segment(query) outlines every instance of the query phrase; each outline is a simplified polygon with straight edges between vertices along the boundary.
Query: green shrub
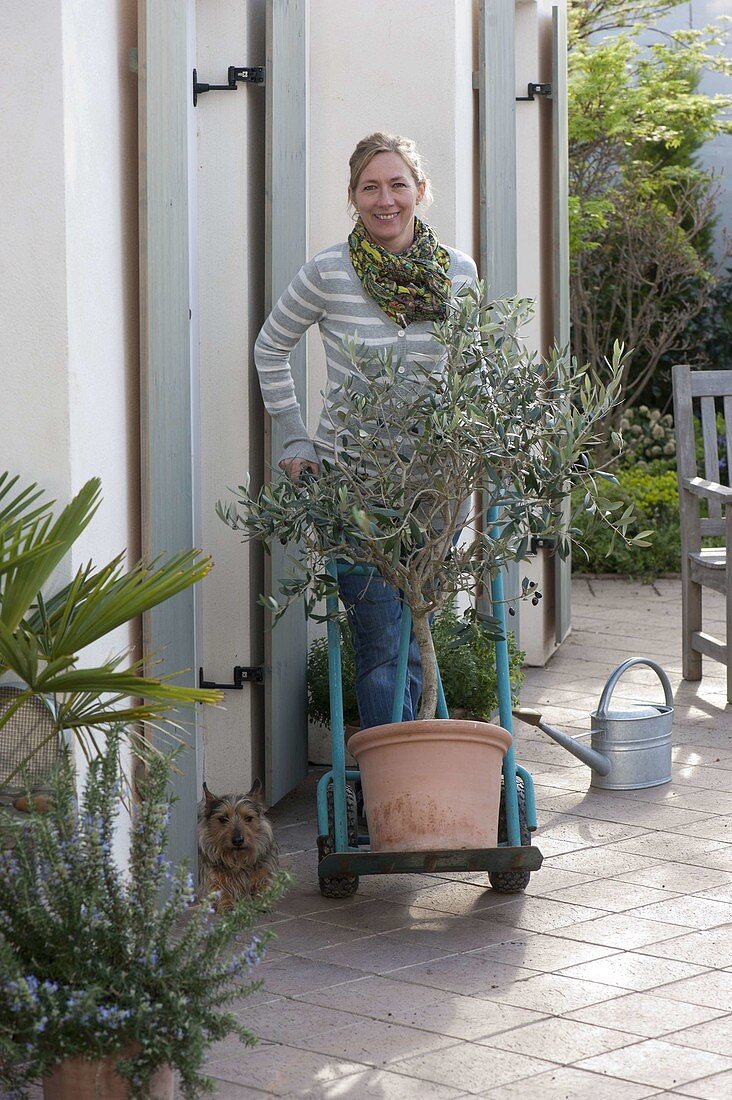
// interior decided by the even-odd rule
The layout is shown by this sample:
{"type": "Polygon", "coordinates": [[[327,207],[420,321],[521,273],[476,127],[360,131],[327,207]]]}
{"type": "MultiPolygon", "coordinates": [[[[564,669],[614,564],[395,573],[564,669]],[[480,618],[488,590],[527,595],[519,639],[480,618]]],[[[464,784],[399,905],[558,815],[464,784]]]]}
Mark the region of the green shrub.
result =
{"type": "MultiPolygon", "coordinates": [[[[616,483],[607,483],[605,494],[610,501],[620,501],[625,506],[632,503],[637,511],[631,533],[647,529],[654,531],[648,547],[630,546],[613,539],[612,533],[597,515],[581,510],[575,520],[578,541],[583,548],[573,555],[573,570],[578,573],[610,573],[623,574],[636,579],[651,579],[663,573],[676,572],[680,569],[680,536],[676,474],[661,460],[619,470],[616,483]]],[[[581,509],[582,501],[581,494],[572,499],[575,509],[581,509]]]]}
{"type": "Polygon", "coordinates": [[[673,419],[671,413],[663,414],[657,409],[650,409],[645,405],[625,409],[620,422],[620,430],[623,438],[624,448],[621,461],[624,466],[634,465],[637,461],[650,462],[656,460],[665,460],[671,465],[675,464],[676,446],[673,419]]]}
{"type": "MultiPolygon", "coordinates": [[[[488,720],[498,709],[498,699],[493,642],[480,624],[467,621],[451,607],[445,607],[435,618],[432,629],[436,653],[448,707],[451,712],[460,709],[480,719],[488,720]]],[[[311,644],[308,659],[308,713],[310,720],[330,726],[330,716],[327,639],[321,637],[311,644]]],[[[355,688],[355,657],[349,629],[343,617],[340,621],[344,718],[345,724],[358,724],[359,719],[355,688]]],[[[509,632],[508,638],[510,678],[514,702],[518,701],[517,693],[524,679],[522,668],[524,657],[509,632]]]]}

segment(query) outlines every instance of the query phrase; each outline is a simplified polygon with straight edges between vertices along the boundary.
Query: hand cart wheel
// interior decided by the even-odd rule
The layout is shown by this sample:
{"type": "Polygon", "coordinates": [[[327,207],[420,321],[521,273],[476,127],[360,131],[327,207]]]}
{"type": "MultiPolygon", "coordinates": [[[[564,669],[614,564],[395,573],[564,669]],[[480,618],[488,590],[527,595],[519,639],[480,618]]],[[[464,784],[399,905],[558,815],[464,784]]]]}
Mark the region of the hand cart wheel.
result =
{"type": "MultiPolygon", "coordinates": [[[[359,884],[359,876],[351,874],[340,874],[327,877],[319,877],[318,881],[321,894],[328,898],[346,898],[356,894],[359,884]]],[[[328,834],[317,837],[318,857],[319,861],[336,850],[335,845],[334,810],[333,786],[331,781],[327,789],[328,834]]],[[[346,807],[348,842],[353,847],[358,846],[358,832],[356,795],[353,787],[346,784],[346,807]]]]}
{"type": "MultiPolygon", "coordinates": [[[[508,894],[519,893],[525,890],[530,880],[530,872],[523,870],[515,871],[497,871],[489,872],[490,885],[496,892],[508,894]]],[[[521,846],[531,846],[531,833],[528,822],[524,784],[523,779],[517,775],[516,783],[521,846]]],[[[499,812],[498,835],[498,844],[506,843],[508,838],[505,798],[505,785],[502,777],[499,812]]]]}

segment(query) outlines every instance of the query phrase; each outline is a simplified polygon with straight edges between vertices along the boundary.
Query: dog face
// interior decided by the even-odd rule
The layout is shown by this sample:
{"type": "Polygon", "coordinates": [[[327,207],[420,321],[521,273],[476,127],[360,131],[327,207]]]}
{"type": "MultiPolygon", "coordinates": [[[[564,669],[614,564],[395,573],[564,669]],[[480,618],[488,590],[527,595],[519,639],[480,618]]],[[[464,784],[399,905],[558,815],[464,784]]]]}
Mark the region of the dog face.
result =
{"type": "Polygon", "coordinates": [[[203,787],[204,801],[200,818],[205,825],[207,844],[210,851],[226,861],[236,857],[237,853],[250,856],[258,853],[262,846],[263,833],[267,836],[271,832],[263,817],[264,809],[258,798],[262,788],[258,778],[247,795],[227,795],[219,797],[212,794],[204,783],[203,787]]]}

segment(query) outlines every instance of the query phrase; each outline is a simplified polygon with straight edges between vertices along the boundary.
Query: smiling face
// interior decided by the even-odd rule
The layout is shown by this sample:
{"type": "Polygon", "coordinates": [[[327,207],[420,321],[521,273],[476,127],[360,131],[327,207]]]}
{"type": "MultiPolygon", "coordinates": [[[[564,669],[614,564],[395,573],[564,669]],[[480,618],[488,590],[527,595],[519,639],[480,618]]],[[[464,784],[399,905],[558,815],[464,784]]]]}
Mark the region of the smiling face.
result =
{"type": "Polygon", "coordinates": [[[413,242],[415,209],[425,193],[425,181],[416,183],[408,166],[397,152],[380,152],[370,160],[361,173],[354,190],[349,191],[349,198],[355,207],[371,239],[382,248],[395,253],[404,252],[413,242]]]}

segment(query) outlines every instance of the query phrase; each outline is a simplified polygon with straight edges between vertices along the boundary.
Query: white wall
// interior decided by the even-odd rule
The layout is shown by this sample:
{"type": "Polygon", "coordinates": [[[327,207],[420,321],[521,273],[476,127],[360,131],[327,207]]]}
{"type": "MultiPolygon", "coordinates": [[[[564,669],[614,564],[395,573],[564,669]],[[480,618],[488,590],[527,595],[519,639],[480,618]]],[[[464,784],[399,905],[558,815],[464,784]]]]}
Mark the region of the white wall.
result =
{"type": "MultiPolygon", "coordinates": [[[[347,212],[348,160],[359,139],[378,129],[412,137],[425,158],[435,200],[425,215],[444,242],[476,255],[474,112],[478,108],[471,78],[475,63],[473,0],[368,0],[310,0],[310,254],[347,237],[352,225],[347,212]]],[[[309,341],[310,423],[316,422],[321,402],[320,391],[325,381],[323,348],[316,331],[309,341]]]]}
{"type": "Polygon", "coordinates": [[[4,423],[0,439],[0,466],[14,470],[27,480],[43,480],[52,494],[68,500],[70,489],[69,447],[70,443],[68,378],[64,149],[64,112],[61,58],[62,29],[60,9],[41,0],[30,0],[27,4],[0,6],[0,38],[4,45],[4,73],[0,104],[0,135],[6,158],[2,216],[0,220],[0,253],[4,275],[0,282],[0,354],[2,363],[4,423]],[[59,59],[54,79],[38,79],[37,68],[39,57],[59,59]]]}
{"type": "MultiPolygon", "coordinates": [[[[263,476],[263,412],[252,354],[253,344],[263,319],[264,207],[264,86],[240,85],[236,92],[210,92],[200,97],[195,112],[197,134],[198,338],[201,468],[199,529],[203,548],[214,557],[215,568],[200,587],[202,618],[202,658],[206,679],[230,684],[234,665],[260,665],[263,661],[262,619],[256,601],[263,588],[261,550],[246,545],[214,515],[214,502],[232,497],[228,490],[241,484],[248,470],[255,481],[263,476]]],[[[226,691],[222,709],[204,708],[201,718],[203,738],[203,775],[213,792],[248,790],[255,774],[263,779],[262,688],[252,683],[239,692],[226,691]]],[[[264,0],[236,1],[227,5],[197,4],[196,65],[201,82],[225,83],[228,64],[264,65],[264,0]]]]}
{"type": "MultiPolygon", "coordinates": [[[[63,505],[91,475],[103,478],[104,503],[62,571],[62,579],[89,557],[101,564],[128,546],[134,559],[139,547],[136,183],[137,178],[136,81],[128,66],[128,49],[136,44],[136,3],[124,0],[103,5],[87,0],[59,6],[33,0],[21,5],[2,5],[0,23],[5,59],[0,120],[0,143],[5,151],[3,214],[0,224],[0,312],[5,416],[0,451],[0,465],[44,486],[63,505]],[[47,75],[38,75],[41,61],[47,66],[47,75]]],[[[93,662],[136,642],[136,632],[126,629],[90,648],[83,658],[93,662]]]]}

